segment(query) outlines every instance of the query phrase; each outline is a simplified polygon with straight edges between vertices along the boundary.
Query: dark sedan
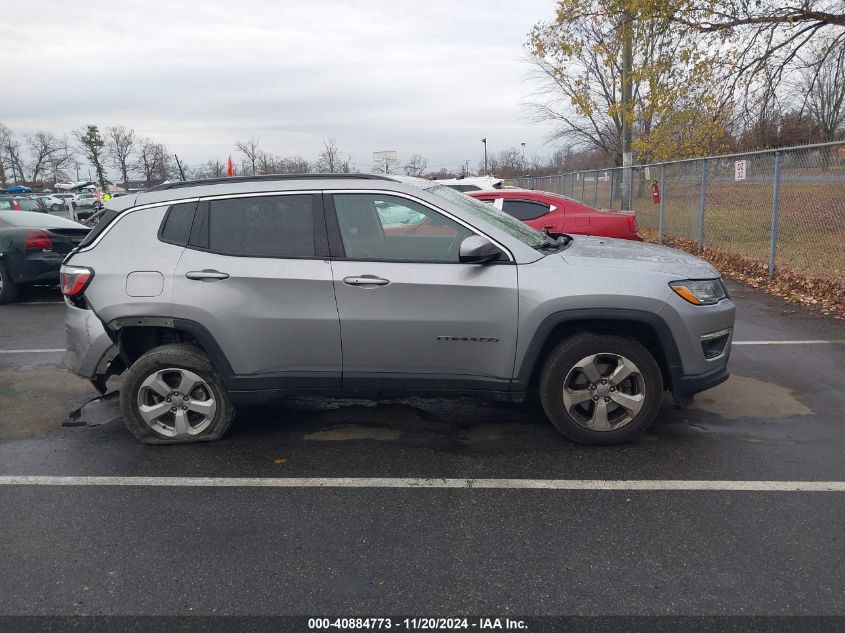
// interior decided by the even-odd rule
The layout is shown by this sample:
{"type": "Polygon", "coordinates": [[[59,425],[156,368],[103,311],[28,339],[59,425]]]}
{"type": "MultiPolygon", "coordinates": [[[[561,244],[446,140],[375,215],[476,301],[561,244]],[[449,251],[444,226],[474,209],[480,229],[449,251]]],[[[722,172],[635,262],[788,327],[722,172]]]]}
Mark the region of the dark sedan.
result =
{"type": "Polygon", "coordinates": [[[84,239],[91,229],[66,219],[35,212],[0,210],[0,304],[10,303],[16,300],[19,288],[28,285],[53,285],[58,283],[60,266],[65,256],[84,239]]]}
{"type": "Polygon", "coordinates": [[[30,211],[46,213],[47,209],[38,201],[27,196],[15,195],[0,195],[0,211],[6,210],[23,211],[30,211]]]}

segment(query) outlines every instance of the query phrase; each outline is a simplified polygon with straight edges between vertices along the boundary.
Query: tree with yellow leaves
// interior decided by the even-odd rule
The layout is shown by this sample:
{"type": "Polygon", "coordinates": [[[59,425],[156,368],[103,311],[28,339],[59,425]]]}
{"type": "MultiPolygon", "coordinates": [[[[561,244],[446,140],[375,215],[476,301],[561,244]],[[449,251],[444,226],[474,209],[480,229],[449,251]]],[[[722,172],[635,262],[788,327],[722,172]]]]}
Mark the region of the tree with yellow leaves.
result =
{"type": "MultiPolygon", "coordinates": [[[[585,149],[598,149],[613,157],[617,164],[622,164],[621,143],[623,121],[622,14],[632,3],[621,0],[559,0],[554,21],[538,23],[529,34],[527,48],[542,86],[531,106],[538,120],[552,121],[555,125],[553,138],[566,140],[585,149]]],[[[632,97],[628,113],[634,139],[632,148],[637,162],[648,162],[685,156],[710,154],[725,149],[730,140],[728,128],[732,112],[732,94],[723,92],[721,83],[728,60],[718,48],[701,46],[670,19],[643,15],[633,10],[630,25],[633,44],[633,67],[630,76],[632,97]]]]}

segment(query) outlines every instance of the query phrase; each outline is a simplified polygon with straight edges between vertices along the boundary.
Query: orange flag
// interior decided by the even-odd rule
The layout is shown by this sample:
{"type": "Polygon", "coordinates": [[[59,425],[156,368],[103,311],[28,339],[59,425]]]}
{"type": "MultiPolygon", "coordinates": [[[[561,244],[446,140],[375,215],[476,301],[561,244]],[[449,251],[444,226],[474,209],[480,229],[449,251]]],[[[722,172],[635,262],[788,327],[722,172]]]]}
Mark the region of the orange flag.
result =
{"type": "Polygon", "coordinates": [[[235,170],[231,155],[229,155],[227,165],[227,176],[234,176],[235,174],[235,170]]]}

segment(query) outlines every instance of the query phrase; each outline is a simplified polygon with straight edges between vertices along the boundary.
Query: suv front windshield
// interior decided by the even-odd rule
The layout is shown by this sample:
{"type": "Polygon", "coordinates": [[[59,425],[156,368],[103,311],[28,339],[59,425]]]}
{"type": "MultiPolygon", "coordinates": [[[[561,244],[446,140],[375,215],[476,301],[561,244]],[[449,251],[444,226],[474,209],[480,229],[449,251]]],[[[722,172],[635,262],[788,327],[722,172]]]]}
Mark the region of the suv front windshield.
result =
{"type": "Polygon", "coordinates": [[[537,248],[555,242],[550,237],[490,205],[443,185],[432,183],[431,187],[423,187],[425,191],[432,193],[456,205],[489,223],[525,244],[533,248],[537,248]]]}

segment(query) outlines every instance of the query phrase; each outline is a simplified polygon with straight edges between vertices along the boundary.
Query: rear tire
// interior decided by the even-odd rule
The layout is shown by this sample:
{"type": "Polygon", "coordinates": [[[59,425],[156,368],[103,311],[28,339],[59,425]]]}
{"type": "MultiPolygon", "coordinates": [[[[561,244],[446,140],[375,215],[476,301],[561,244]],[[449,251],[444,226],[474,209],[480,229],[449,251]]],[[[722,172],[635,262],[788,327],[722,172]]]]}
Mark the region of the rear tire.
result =
{"type": "Polygon", "coordinates": [[[61,210],[62,208],[62,206],[57,203],[53,203],[50,207],[50,209],[52,212],[56,212],[61,210]]]}
{"type": "Polygon", "coordinates": [[[229,430],[234,416],[234,410],[230,397],[222,379],[205,353],[195,346],[186,344],[170,344],[155,348],[139,358],[126,373],[120,395],[120,405],[126,425],[136,438],[145,444],[176,444],[218,440],[229,430]]]}
{"type": "Polygon", "coordinates": [[[610,445],[628,442],[638,436],[654,421],[662,400],[663,386],[661,371],[653,356],[640,342],[628,337],[586,333],[573,336],[559,343],[547,357],[540,376],[539,393],[543,408],[553,425],[567,438],[578,443],[594,445],[610,445]]]}
{"type": "Polygon", "coordinates": [[[0,304],[6,304],[15,302],[18,298],[19,290],[18,286],[13,282],[7,269],[4,265],[0,264],[0,304]]]}

